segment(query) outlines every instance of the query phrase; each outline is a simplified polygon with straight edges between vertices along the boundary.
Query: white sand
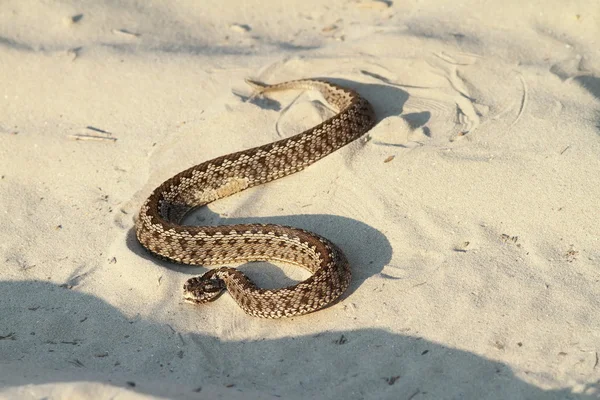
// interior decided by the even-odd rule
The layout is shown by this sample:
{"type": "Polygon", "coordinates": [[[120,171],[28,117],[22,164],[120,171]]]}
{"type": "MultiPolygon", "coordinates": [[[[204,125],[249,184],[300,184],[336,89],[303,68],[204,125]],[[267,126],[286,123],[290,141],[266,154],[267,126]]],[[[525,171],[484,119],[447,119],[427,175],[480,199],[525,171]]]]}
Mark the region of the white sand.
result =
{"type": "MultiPolygon", "coordinates": [[[[9,0],[0,3],[0,293],[0,398],[187,398],[472,399],[593,398],[600,395],[600,29],[600,7],[596,1],[492,2],[466,1],[395,1],[390,6],[380,2],[295,0],[283,1],[77,1],[46,2],[9,0]],[[351,289],[339,303],[323,311],[292,319],[272,321],[247,317],[227,294],[208,306],[195,307],[182,302],[182,283],[206,269],[175,266],[146,256],[132,234],[133,217],[154,186],[183,169],[216,156],[276,140],[302,130],[331,115],[313,93],[278,95],[283,112],[242,101],[249,92],[242,79],[249,76],[272,83],[305,77],[327,77],[355,88],[373,103],[380,121],[370,134],[298,174],[214,203],[191,218],[190,223],[274,222],[306,228],[328,237],[346,252],[355,274],[351,289]],[[75,141],[77,134],[117,139],[75,141]]],[[[241,266],[261,285],[278,288],[305,277],[305,271],[266,264],[241,266]]]]}

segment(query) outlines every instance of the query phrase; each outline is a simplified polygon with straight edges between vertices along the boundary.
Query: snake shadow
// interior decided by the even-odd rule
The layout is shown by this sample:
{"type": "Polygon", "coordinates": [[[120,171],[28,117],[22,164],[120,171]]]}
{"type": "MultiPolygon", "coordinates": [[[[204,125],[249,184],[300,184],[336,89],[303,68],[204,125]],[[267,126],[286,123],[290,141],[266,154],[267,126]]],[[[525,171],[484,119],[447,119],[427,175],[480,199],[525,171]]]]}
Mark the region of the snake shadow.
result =
{"type": "MultiPolygon", "coordinates": [[[[22,280],[0,282],[0,391],[22,385],[86,382],[110,384],[126,395],[128,391],[175,399],[244,398],[397,399],[427,398],[438,399],[597,399],[600,382],[591,382],[589,377],[578,385],[579,393],[570,387],[553,390],[544,390],[520,379],[507,364],[415,336],[400,334],[374,328],[334,330],[310,335],[300,334],[302,327],[298,324],[298,335],[279,337],[273,331],[266,339],[263,324],[274,322],[254,319],[237,322],[235,336],[253,338],[245,340],[224,339],[202,331],[218,332],[231,324],[230,315],[222,315],[221,326],[204,325],[195,318],[181,319],[179,326],[187,327],[178,331],[166,323],[147,318],[132,318],[98,297],[46,281],[22,280]]],[[[537,375],[544,381],[543,371],[537,375]]]]}
{"type": "MultiPolygon", "coordinates": [[[[391,244],[384,234],[378,230],[360,221],[350,218],[327,214],[306,214],[265,217],[225,218],[214,212],[208,207],[201,207],[186,218],[189,225],[228,225],[254,223],[287,225],[307,230],[327,238],[339,246],[347,257],[353,274],[351,285],[341,299],[351,295],[366,279],[381,272],[391,259],[393,251],[391,244]]],[[[261,286],[263,282],[256,273],[255,265],[264,273],[269,274],[268,286],[277,287],[283,287],[297,283],[285,275],[281,269],[269,263],[245,263],[239,267],[261,286]]],[[[143,248],[139,243],[132,227],[127,234],[127,245],[130,250],[149,261],[161,266],[184,274],[199,275],[205,271],[197,268],[178,264],[158,259],[143,248]]],[[[382,273],[381,278],[386,279],[393,279],[382,273]]]]}
{"type": "MultiPolygon", "coordinates": [[[[318,79],[323,79],[342,86],[350,88],[356,91],[371,103],[375,111],[375,118],[377,123],[386,118],[392,116],[400,116],[403,112],[404,103],[409,99],[409,94],[404,90],[390,84],[362,83],[339,78],[322,77],[318,79]]],[[[365,74],[368,76],[374,76],[371,74],[365,74]]]]}
{"type": "MultiPolygon", "coordinates": [[[[377,123],[386,118],[392,116],[400,116],[403,112],[403,107],[409,96],[408,92],[396,86],[392,83],[377,75],[362,71],[366,75],[381,80],[389,84],[363,83],[345,79],[325,77],[316,77],[316,79],[326,80],[332,83],[355,90],[372,104],[375,111],[375,119],[377,123]]],[[[282,104],[273,96],[263,97],[259,96],[255,97],[251,97],[251,92],[241,93],[233,90],[233,94],[238,97],[241,101],[248,101],[263,109],[279,111],[282,110],[282,104]]],[[[416,118],[420,127],[428,121],[430,113],[426,118],[418,118],[412,114],[408,114],[403,117],[414,128],[416,118]]]]}
{"type": "MultiPolygon", "coordinates": [[[[381,81],[385,84],[367,83],[360,83],[345,79],[324,77],[319,79],[324,79],[336,84],[353,89],[366,98],[372,105],[375,111],[375,119],[377,123],[389,117],[399,117],[405,121],[408,127],[412,130],[419,128],[423,128],[423,133],[427,136],[431,136],[431,130],[426,126],[431,117],[431,112],[424,110],[420,112],[403,113],[404,105],[409,98],[409,94],[395,83],[384,77],[374,73],[364,70],[360,70],[362,74],[381,81]]],[[[377,141],[373,144],[384,146],[405,147],[404,145],[396,144],[391,144],[377,141]]]]}

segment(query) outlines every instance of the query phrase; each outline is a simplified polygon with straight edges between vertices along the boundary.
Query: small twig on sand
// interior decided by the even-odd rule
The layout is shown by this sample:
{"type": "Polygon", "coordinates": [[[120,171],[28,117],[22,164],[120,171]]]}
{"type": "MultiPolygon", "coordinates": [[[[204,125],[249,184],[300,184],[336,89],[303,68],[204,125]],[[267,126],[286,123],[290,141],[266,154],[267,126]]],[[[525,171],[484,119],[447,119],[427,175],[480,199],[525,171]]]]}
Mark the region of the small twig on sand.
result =
{"type": "Polygon", "coordinates": [[[134,37],[136,38],[141,36],[141,34],[129,31],[125,29],[113,29],[112,32],[114,34],[132,37],[134,37]]]}
{"type": "Polygon", "coordinates": [[[109,141],[116,142],[118,138],[93,135],[85,135],[78,134],[74,135],[68,135],[69,138],[74,140],[89,141],[109,141]]]}
{"type": "Polygon", "coordinates": [[[116,142],[117,138],[113,137],[111,132],[92,126],[86,126],[86,130],[87,129],[98,133],[102,135],[88,134],[80,134],[68,135],[68,137],[75,140],[98,141],[109,141],[116,142]]]}
{"type": "Polygon", "coordinates": [[[0,335],[0,340],[6,340],[4,339],[11,340],[16,340],[16,336],[14,332],[12,332],[7,335],[1,336],[0,335]]]}
{"type": "Polygon", "coordinates": [[[87,126],[86,129],[91,130],[95,132],[101,133],[110,136],[112,136],[112,133],[99,128],[98,128],[91,126],[87,126]]]}

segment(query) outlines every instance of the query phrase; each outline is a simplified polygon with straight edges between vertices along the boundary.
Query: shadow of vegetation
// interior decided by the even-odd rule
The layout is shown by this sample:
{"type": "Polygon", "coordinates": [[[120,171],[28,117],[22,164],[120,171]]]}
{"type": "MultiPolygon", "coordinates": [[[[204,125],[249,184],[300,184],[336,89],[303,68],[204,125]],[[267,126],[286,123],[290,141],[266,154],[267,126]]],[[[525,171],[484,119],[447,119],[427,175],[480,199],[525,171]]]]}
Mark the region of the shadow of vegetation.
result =
{"type": "MultiPolygon", "coordinates": [[[[584,88],[590,92],[597,100],[600,100],[600,78],[594,76],[588,75],[577,76],[574,80],[580,84],[584,88]]],[[[598,134],[600,134],[600,111],[596,111],[596,127],[598,130],[598,134]]]]}
{"type": "Polygon", "coordinates": [[[276,41],[272,42],[265,40],[261,42],[261,46],[236,45],[226,44],[219,45],[190,40],[193,43],[166,42],[156,45],[155,44],[144,46],[139,44],[103,42],[100,45],[107,48],[124,53],[134,54],[143,53],[158,53],[177,54],[200,55],[249,55],[258,53],[266,48],[283,53],[292,53],[310,50],[318,48],[318,46],[301,46],[290,43],[276,41]]]}
{"type": "Polygon", "coordinates": [[[600,100],[600,78],[594,76],[588,75],[582,75],[574,78],[574,80],[580,84],[584,88],[590,92],[596,99],[600,100]]]}
{"type": "MultiPolygon", "coordinates": [[[[77,47],[77,51],[92,49],[96,47],[103,47],[119,53],[128,54],[158,53],[196,55],[249,55],[256,54],[267,49],[286,54],[307,51],[320,48],[317,46],[304,46],[282,41],[271,41],[264,39],[260,41],[260,46],[240,45],[206,43],[199,40],[190,39],[188,43],[172,42],[167,41],[157,44],[124,43],[116,41],[89,42],[77,47]]],[[[15,50],[34,53],[39,52],[56,52],[73,51],[72,47],[65,45],[48,46],[43,43],[33,42],[29,43],[8,37],[0,36],[0,48],[4,47],[15,50]]]]}
{"type": "Polygon", "coordinates": [[[18,41],[8,37],[0,36],[0,47],[4,47],[3,46],[7,47],[11,49],[25,51],[34,51],[33,47],[25,43],[21,42],[18,41]]]}
{"type": "MultiPolygon", "coordinates": [[[[204,334],[177,332],[168,325],[142,319],[130,320],[117,309],[96,297],[41,281],[0,282],[0,314],[2,318],[0,329],[0,366],[6,371],[17,369],[26,373],[18,375],[0,374],[0,389],[17,385],[80,381],[107,382],[143,393],[174,398],[189,398],[204,385],[219,385],[240,392],[257,390],[263,393],[288,398],[300,393],[304,397],[359,399],[403,398],[530,399],[592,399],[593,395],[577,394],[567,389],[546,391],[518,379],[506,364],[486,359],[469,352],[447,347],[421,338],[397,334],[378,329],[326,331],[316,335],[245,341],[226,341],[204,334]]],[[[600,388],[599,384],[589,384],[586,391],[591,392],[600,388]]]]}

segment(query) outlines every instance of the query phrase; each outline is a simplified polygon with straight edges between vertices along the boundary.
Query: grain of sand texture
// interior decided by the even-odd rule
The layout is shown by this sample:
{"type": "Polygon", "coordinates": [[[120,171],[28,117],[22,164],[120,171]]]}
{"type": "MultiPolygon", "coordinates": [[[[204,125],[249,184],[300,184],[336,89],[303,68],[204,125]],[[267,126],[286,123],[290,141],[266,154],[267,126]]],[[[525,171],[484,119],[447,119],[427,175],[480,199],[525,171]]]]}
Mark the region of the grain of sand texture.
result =
{"type": "MultiPolygon", "coordinates": [[[[587,399],[600,397],[600,4],[596,1],[313,1],[37,1],[3,0],[0,9],[0,399],[157,399],[587,399]],[[216,202],[190,216],[188,224],[279,223],[308,229],[329,238],[347,253],[354,275],[350,289],[336,305],[306,316],[272,321],[247,316],[226,293],[211,305],[195,306],[182,302],[182,286],[187,278],[205,273],[206,268],[178,266],[149,257],[134,238],[134,218],[144,200],[157,185],[181,170],[211,158],[291,136],[333,115],[314,92],[281,93],[270,100],[248,101],[247,76],[270,83],[320,76],[356,89],[375,106],[378,123],[369,134],[299,173],[216,202]]],[[[257,263],[239,266],[263,287],[284,287],[309,275],[292,266],[257,263]]]]}

